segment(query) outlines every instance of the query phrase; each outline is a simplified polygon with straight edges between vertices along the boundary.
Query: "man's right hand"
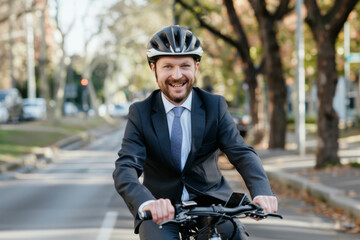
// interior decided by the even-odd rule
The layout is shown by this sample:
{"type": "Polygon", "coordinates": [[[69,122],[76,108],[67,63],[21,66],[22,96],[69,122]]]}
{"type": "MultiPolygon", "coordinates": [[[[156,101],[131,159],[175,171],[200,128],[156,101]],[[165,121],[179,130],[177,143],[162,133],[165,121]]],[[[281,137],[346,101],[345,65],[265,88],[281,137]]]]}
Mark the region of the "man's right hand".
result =
{"type": "Polygon", "coordinates": [[[174,219],[175,210],[169,199],[158,199],[158,200],[151,202],[144,207],[142,211],[150,211],[152,215],[152,219],[155,223],[159,224],[165,221],[172,220],[174,219]]]}

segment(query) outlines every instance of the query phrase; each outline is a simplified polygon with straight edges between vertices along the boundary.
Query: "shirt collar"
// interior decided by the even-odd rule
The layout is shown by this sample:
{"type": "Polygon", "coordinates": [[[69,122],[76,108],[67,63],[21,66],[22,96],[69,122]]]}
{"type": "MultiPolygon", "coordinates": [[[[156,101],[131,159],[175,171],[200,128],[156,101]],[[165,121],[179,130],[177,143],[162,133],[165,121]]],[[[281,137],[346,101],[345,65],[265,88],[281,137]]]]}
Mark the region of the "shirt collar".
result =
{"type": "MultiPolygon", "coordinates": [[[[161,95],[162,99],[166,114],[173,109],[173,108],[177,106],[167,100],[164,94],[161,91],[161,95]]],[[[192,90],[189,95],[185,101],[181,106],[191,111],[192,97],[192,90]]]]}

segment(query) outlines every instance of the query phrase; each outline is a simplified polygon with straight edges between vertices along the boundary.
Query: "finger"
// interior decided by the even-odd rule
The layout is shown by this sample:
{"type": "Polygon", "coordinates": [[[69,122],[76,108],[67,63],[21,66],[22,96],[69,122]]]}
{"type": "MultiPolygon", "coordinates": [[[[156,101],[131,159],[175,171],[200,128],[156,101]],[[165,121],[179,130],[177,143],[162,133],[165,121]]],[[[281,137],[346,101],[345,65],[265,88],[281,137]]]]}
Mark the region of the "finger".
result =
{"type": "Polygon", "coordinates": [[[170,200],[168,199],[166,199],[167,209],[168,215],[168,219],[166,220],[170,220],[174,219],[175,211],[174,206],[172,205],[170,200]]]}
{"type": "Polygon", "coordinates": [[[165,204],[165,200],[163,199],[158,199],[156,202],[156,208],[158,215],[157,222],[156,220],[157,224],[159,224],[164,221],[164,219],[166,216],[166,211],[164,210],[165,204]]]}
{"type": "Polygon", "coordinates": [[[273,197],[272,204],[272,210],[275,214],[278,210],[278,202],[276,197],[273,197]]]}
{"type": "Polygon", "coordinates": [[[174,209],[169,199],[157,199],[155,207],[156,205],[157,218],[155,222],[158,224],[159,224],[165,221],[170,220],[174,218],[174,209]]]}

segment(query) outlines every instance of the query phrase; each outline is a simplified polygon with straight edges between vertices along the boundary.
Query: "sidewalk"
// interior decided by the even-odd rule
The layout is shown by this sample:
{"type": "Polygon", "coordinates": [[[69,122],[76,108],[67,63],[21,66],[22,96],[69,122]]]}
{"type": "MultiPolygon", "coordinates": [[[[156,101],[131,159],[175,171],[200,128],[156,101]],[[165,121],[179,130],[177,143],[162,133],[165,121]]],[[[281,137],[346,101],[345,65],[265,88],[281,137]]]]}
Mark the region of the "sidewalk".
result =
{"type": "Polygon", "coordinates": [[[275,150],[257,150],[263,162],[264,167],[268,175],[269,179],[281,189],[291,189],[299,195],[317,198],[321,201],[336,209],[341,209],[348,213],[350,217],[355,218],[355,224],[359,225],[360,221],[360,168],[355,168],[345,164],[352,162],[356,162],[360,163],[360,145],[355,146],[353,143],[351,149],[342,149],[338,152],[343,166],[329,168],[322,170],[315,170],[314,167],[316,162],[316,158],[314,154],[308,154],[304,156],[300,156],[293,151],[275,150]]]}

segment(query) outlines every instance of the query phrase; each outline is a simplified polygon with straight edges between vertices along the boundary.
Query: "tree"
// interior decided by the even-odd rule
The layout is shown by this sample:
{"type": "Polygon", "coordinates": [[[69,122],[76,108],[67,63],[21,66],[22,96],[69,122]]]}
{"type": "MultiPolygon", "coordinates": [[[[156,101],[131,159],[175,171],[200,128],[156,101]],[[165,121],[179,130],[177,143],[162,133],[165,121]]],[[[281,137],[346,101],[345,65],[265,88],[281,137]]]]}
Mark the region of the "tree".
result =
{"type": "Polygon", "coordinates": [[[24,36],[24,24],[23,26],[24,16],[27,13],[34,11],[37,3],[33,1],[30,7],[25,7],[24,1],[5,0],[0,2],[0,9],[2,13],[0,17],[0,79],[1,77],[0,88],[20,87],[26,80],[26,54],[24,54],[23,48],[25,45],[24,36]]]}
{"type": "Polygon", "coordinates": [[[46,71],[48,64],[47,47],[46,40],[45,19],[45,15],[47,10],[48,12],[48,0],[45,0],[41,9],[40,23],[41,35],[40,56],[39,61],[38,59],[39,75],[39,84],[40,92],[39,96],[42,98],[46,99],[47,105],[47,109],[50,110],[49,104],[50,102],[50,90],[48,78],[46,71]]]}
{"type": "Polygon", "coordinates": [[[205,21],[203,16],[199,10],[201,7],[197,0],[194,6],[189,5],[183,0],[177,0],[185,9],[190,11],[195,15],[201,26],[205,28],[217,36],[236,48],[242,60],[245,80],[249,87],[251,116],[255,131],[256,139],[257,143],[263,136],[264,129],[259,127],[263,125],[259,120],[259,90],[257,80],[258,73],[264,70],[269,89],[270,134],[269,143],[269,148],[285,148],[286,126],[286,100],[287,94],[280,54],[279,47],[276,36],[277,32],[276,23],[286,15],[294,8],[290,6],[290,0],[282,0],[272,13],[267,9],[267,5],[265,1],[258,1],[248,0],[254,10],[256,18],[259,24],[260,36],[264,54],[262,63],[259,68],[256,68],[253,60],[250,55],[250,49],[246,34],[237,13],[232,0],[222,0],[226,8],[230,22],[236,36],[236,39],[226,36],[205,21]]]}
{"type": "MultiPolygon", "coordinates": [[[[95,36],[99,35],[102,31],[103,26],[104,16],[100,18],[98,27],[97,27],[95,32],[91,32],[91,30],[90,29],[86,29],[86,14],[84,14],[82,20],[84,32],[83,37],[84,35],[85,41],[83,54],[82,72],[82,76],[83,78],[88,79],[87,90],[89,94],[90,103],[90,107],[95,110],[96,114],[98,113],[98,104],[96,92],[94,88],[94,85],[92,79],[92,73],[96,63],[96,59],[95,57],[92,61],[88,55],[89,50],[88,49],[89,44],[93,40],[95,36]],[[85,32],[89,32],[92,33],[88,36],[86,36],[85,32]]],[[[85,13],[90,12],[89,11],[90,8],[93,3],[94,2],[90,1],[87,6],[87,11],[86,9],[85,13]]]]}
{"type": "Polygon", "coordinates": [[[64,99],[64,95],[66,80],[65,72],[66,68],[65,64],[66,66],[65,60],[67,56],[64,48],[65,44],[65,41],[66,37],[71,30],[74,25],[76,18],[76,14],[71,22],[71,23],[65,31],[60,27],[59,11],[59,0],[55,0],[56,8],[56,14],[55,18],[57,26],[57,29],[61,35],[60,49],[59,49],[62,53],[59,62],[59,67],[56,73],[55,80],[56,78],[55,99],[55,109],[53,117],[56,119],[54,120],[59,120],[62,115],[62,111],[64,99]]]}
{"type": "Polygon", "coordinates": [[[322,168],[328,165],[333,165],[341,163],[338,156],[338,140],[339,132],[338,128],[339,118],[333,107],[333,100],[335,93],[338,77],[335,58],[336,57],[335,44],[337,38],[342,28],[350,13],[354,8],[359,0],[336,0],[333,4],[327,11],[321,10],[316,0],[303,0],[307,10],[307,15],[305,21],[309,26],[315,39],[317,48],[317,94],[318,98],[317,139],[316,168],[322,168]]]}
{"type": "MultiPolygon", "coordinates": [[[[254,130],[254,143],[259,143],[263,139],[264,135],[265,129],[263,128],[265,124],[261,123],[259,117],[259,97],[261,97],[259,94],[259,90],[256,78],[259,72],[256,68],[253,60],[250,55],[250,46],[248,42],[247,37],[240,21],[240,18],[238,18],[234,8],[231,0],[229,1],[225,0],[224,2],[227,7],[229,13],[229,17],[236,35],[236,39],[233,38],[224,34],[219,30],[205,21],[204,15],[201,11],[202,8],[199,2],[196,1],[196,4],[193,6],[182,0],[176,1],[184,8],[193,13],[193,14],[200,24],[200,26],[206,29],[214,35],[234,47],[235,47],[243,63],[242,65],[244,73],[245,81],[249,85],[250,107],[250,113],[254,130]]],[[[266,119],[261,119],[264,121],[266,119]]]]}
{"type": "Polygon", "coordinates": [[[277,22],[284,18],[284,16],[293,10],[293,7],[289,7],[290,0],[281,0],[275,11],[271,12],[267,9],[267,5],[265,0],[249,0],[254,10],[256,18],[259,24],[260,36],[263,48],[265,65],[265,73],[269,88],[269,102],[270,124],[270,129],[269,148],[285,148],[286,128],[286,107],[287,93],[285,80],[283,76],[283,70],[277,37],[277,22]]]}

